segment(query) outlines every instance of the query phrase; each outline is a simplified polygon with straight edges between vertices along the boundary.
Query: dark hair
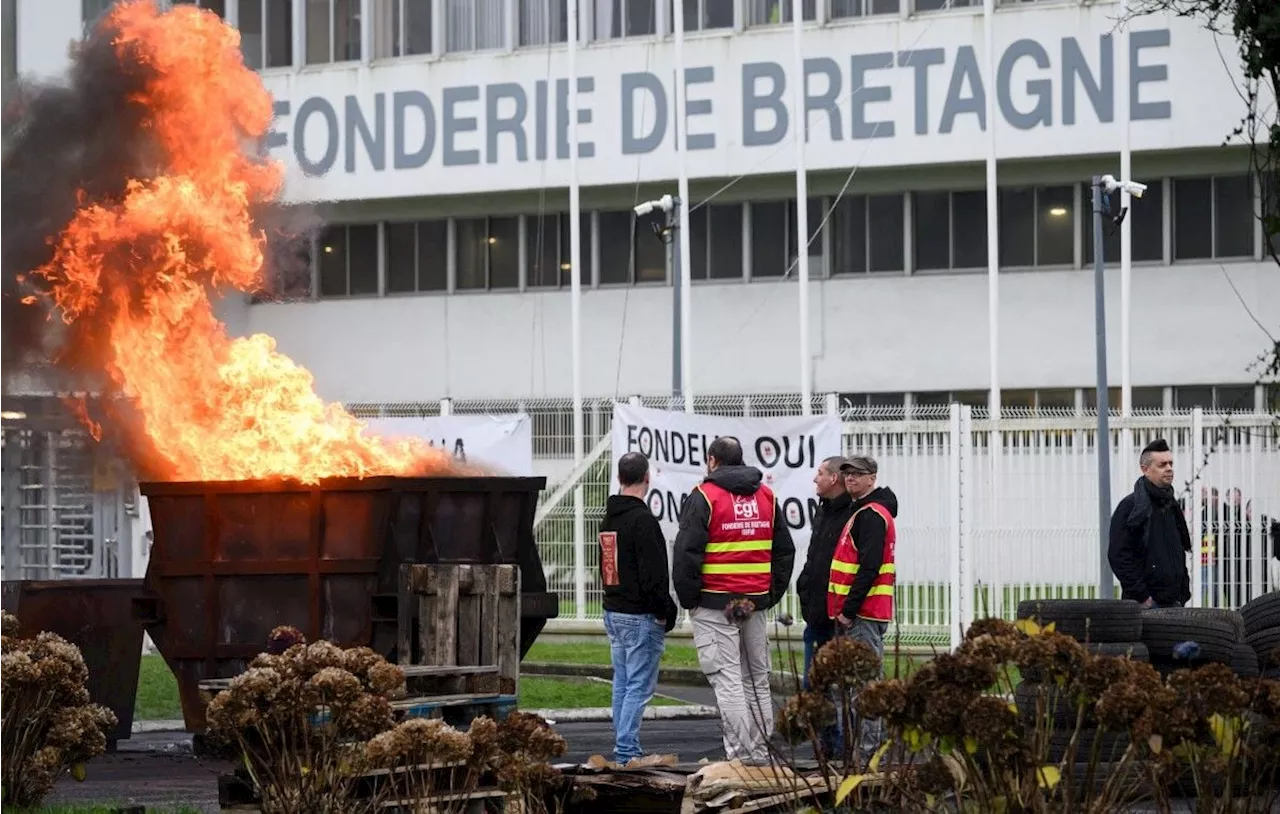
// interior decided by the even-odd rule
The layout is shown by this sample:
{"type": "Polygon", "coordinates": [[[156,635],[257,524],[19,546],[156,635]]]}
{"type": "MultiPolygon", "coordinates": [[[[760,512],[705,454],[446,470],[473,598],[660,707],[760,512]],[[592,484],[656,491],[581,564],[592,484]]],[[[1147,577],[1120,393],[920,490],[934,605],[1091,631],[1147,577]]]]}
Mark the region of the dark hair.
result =
{"type": "Polygon", "coordinates": [[[1168,442],[1162,438],[1157,438],[1148,444],[1142,451],[1142,454],[1158,452],[1162,453],[1171,451],[1168,442]]]}
{"type": "Polygon", "coordinates": [[[649,462],[645,455],[639,452],[632,451],[624,454],[618,461],[618,477],[620,484],[624,487],[633,486],[643,482],[649,468],[649,462]]]}
{"type": "Polygon", "coordinates": [[[742,465],[744,461],[742,448],[740,442],[732,436],[719,436],[709,446],[706,453],[708,458],[714,457],[720,465],[731,466],[742,465]]]}

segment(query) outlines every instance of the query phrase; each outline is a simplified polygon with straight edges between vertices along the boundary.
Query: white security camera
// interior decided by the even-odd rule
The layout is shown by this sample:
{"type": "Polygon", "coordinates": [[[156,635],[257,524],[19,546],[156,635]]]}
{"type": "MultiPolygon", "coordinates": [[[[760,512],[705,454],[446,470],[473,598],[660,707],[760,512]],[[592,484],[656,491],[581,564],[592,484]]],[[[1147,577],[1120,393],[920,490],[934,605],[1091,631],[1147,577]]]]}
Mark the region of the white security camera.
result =
{"type": "Polygon", "coordinates": [[[651,214],[655,209],[659,209],[664,212],[670,212],[674,207],[676,203],[676,199],[672,196],[668,194],[657,200],[644,202],[635,206],[633,210],[636,217],[641,217],[651,214]]]}
{"type": "Polygon", "coordinates": [[[1104,189],[1108,192],[1112,192],[1118,189],[1136,198],[1141,198],[1147,189],[1146,185],[1138,182],[1126,180],[1121,181],[1116,179],[1111,175],[1105,175],[1100,178],[1104,189]]]}

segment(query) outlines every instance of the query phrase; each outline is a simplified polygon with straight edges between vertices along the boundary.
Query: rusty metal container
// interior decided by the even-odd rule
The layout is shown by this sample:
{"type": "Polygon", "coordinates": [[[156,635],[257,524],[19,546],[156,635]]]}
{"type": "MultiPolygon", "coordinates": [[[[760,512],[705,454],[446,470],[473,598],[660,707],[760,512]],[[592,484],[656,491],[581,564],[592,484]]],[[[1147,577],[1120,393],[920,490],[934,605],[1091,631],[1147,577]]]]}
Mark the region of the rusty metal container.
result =
{"type": "Polygon", "coordinates": [[[26,580],[6,580],[3,584],[1,601],[5,610],[17,616],[22,637],[31,637],[43,631],[53,632],[79,647],[88,669],[87,688],[92,701],[112,709],[118,720],[117,728],[107,736],[110,742],[127,739],[131,736],[142,650],[143,628],[133,617],[133,605],[143,594],[143,581],[132,579],[63,579],[46,581],[26,580]]]}
{"type": "Polygon", "coordinates": [[[188,731],[204,730],[204,705],[197,684],[203,679],[235,676],[263,648],[269,632],[278,625],[294,625],[311,640],[325,638],[344,646],[367,645],[394,660],[397,640],[399,566],[404,562],[510,564],[519,566],[521,582],[521,656],[558,610],[557,596],[546,592],[546,579],[533,534],[534,511],[546,478],[485,477],[469,478],[412,478],[328,479],[312,485],[272,481],[145,483],[139,487],[148,500],[154,536],[146,582],[149,596],[138,602],[135,612],[177,678],[188,731]]]}

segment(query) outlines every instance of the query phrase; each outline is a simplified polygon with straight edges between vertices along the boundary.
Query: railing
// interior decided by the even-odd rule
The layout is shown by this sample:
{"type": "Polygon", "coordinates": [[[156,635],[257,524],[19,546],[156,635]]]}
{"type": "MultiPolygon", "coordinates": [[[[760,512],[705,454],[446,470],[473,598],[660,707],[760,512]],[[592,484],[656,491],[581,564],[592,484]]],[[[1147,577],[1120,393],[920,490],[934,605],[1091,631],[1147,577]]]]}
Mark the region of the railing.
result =
{"type": "MultiPolygon", "coordinates": [[[[982,409],[953,406],[841,409],[835,396],[815,396],[812,412],[839,412],[844,420],[844,451],[872,453],[880,462],[880,483],[894,489],[900,501],[897,598],[898,632],[904,644],[945,645],[973,615],[1012,615],[1022,598],[1096,596],[1101,568],[1102,540],[1097,508],[1096,414],[1080,411],[1040,412],[1008,410],[995,422],[982,409]]],[[[1198,410],[1111,418],[1112,506],[1134,487],[1141,447],[1157,436],[1166,438],[1175,452],[1175,482],[1196,541],[1213,546],[1202,567],[1192,568],[1194,605],[1233,608],[1268,590],[1266,561],[1270,555],[1270,525],[1280,514],[1280,418],[1274,415],[1206,413],[1198,410]]],[[[608,449],[612,399],[595,399],[586,403],[586,448],[599,455],[573,478],[571,406],[567,400],[452,402],[454,413],[498,413],[522,410],[534,416],[534,466],[550,478],[536,530],[550,589],[561,594],[561,621],[595,622],[602,617],[597,553],[592,541],[610,488],[611,455],[608,449]],[[573,495],[582,486],[584,523],[578,527],[573,495]]],[[[730,416],[786,416],[802,412],[799,395],[700,396],[694,404],[697,413],[730,416]]],[[[647,407],[668,407],[668,398],[642,398],[647,407]]],[[[367,405],[364,411],[398,409],[400,405],[367,405]]],[[[782,607],[794,612],[793,596],[782,607]]],[[[797,574],[805,554],[797,555],[797,574]]]]}

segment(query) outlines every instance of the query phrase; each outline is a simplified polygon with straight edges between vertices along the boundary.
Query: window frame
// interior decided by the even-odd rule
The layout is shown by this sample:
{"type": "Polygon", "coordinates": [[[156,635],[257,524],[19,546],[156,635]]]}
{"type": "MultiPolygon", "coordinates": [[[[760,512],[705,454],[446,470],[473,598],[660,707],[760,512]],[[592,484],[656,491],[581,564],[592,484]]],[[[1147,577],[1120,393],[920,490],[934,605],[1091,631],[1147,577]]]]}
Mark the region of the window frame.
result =
{"type": "MultiPolygon", "coordinates": [[[[259,30],[259,38],[257,58],[260,65],[256,70],[262,72],[293,70],[298,64],[298,56],[295,37],[298,28],[292,0],[249,0],[256,5],[259,30]],[[272,29],[270,25],[271,17],[268,9],[274,4],[286,10],[288,26],[287,36],[283,39],[288,49],[287,54],[288,60],[279,64],[270,64],[269,58],[272,52],[270,46],[272,29]]],[[[245,0],[228,0],[236,3],[236,28],[241,34],[241,54],[245,54],[245,43],[241,22],[242,18],[240,4],[245,0]]]]}
{"type": "Polygon", "coordinates": [[[1170,264],[1208,264],[1224,262],[1246,262],[1259,260],[1260,253],[1266,253],[1265,234],[1258,217],[1261,196],[1258,177],[1252,171],[1223,173],[1206,173],[1186,175],[1173,175],[1169,177],[1170,208],[1168,244],[1168,259],[1170,264]],[[1206,257],[1178,258],[1177,230],[1178,182],[1204,180],[1209,180],[1210,232],[1210,254],[1206,257]],[[1247,254],[1220,255],[1218,243],[1218,183],[1220,179],[1237,179],[1248,178],[1250,203],[1249,207],[1251,228],[1253,235],[1250,239],[1251,251],[1247,254]],[[1258,232],[1264,235],[1259,241],[1258,232]]]}
{"type": "Polygon", "coordinates": [[[370,0],[370,9],[374,27],[369,36],[369,62],[410,59],[424,60],[437,58],[439,49],[438,8],[435,0],[370,0]],[[409,53],[408,18],[407,12],[410,5],[415,3],[426,8],[431,27],[430,34],[429,51],[409,53]],[[399,52],[383,56],[379,54],[379,40],[376,27],[381,25],[380,17],[383,8],[396,11],[391,17],[390,28],[393,33],[393,49],[399,52]]]}
{"type": "MultiPolygon", "coordinates": [[[[578,3],[578,0],[506,0],[511,6],[515,18],[514,47],[520,49],[552,48],[558,46],[567,45],[569,36],[569,5],[578,3]],[[542,15],[543,21],[542,42],[525,42],[523,22],[526,3],[538,3],[548,10],[542,15]],[[554,14],[556,3],[565,10],[565,39],[553,39],[552,33],[554,14]]],[[[583,26],[583,16],[580,9],[577,18],[579,33],[578,42],[582,42],[580,33],[583,26]]]]}
{"type": "Polygon", "coordinates": [[[999,272],[1061,271],[1080,268],[1080,258],[1083,254],[1081,241],[1075,238],[1079,238],[1081,204],[1078,186],[1073,182],[1049,182],[1029,184],[1013,184],[997,187],[997,235],[1007,234],[1003,218],[1004,209],[1001,193],[1006,190],[1016,190],[1031,189],[1033,194],[1031,264],[1005,264],[997,244],[997,266],[999,272]],[[1072,221],[1071,226],[1073,234],[1072,260],[1062,263],[1039,263],[1040,239],[1040,203],[1042,191],[1050,188],[1069,191],[1073,200],[1068,215],[1072,221]]]}
{"type": "Polygon", "coordinates": [[[383,253],[384,231],[382,220],[372,222],[347,222],[326,224],[315,239],[313,247],[314,268],[313,289],[316,300],[340,300],[378,298],[385,295],[383,268],[383,253]],[[372,292],[352,293],[352,244],[350,230],[354,228],[370,227],[374,229],[374,240],[375,254],[373,265],[375,286],[372,292]],[[343,238],[344,294],[325,294],[323,290],[321,266],[323,252],[320,248],[325,232],[334,229],[343,229],[343,238]]]}

